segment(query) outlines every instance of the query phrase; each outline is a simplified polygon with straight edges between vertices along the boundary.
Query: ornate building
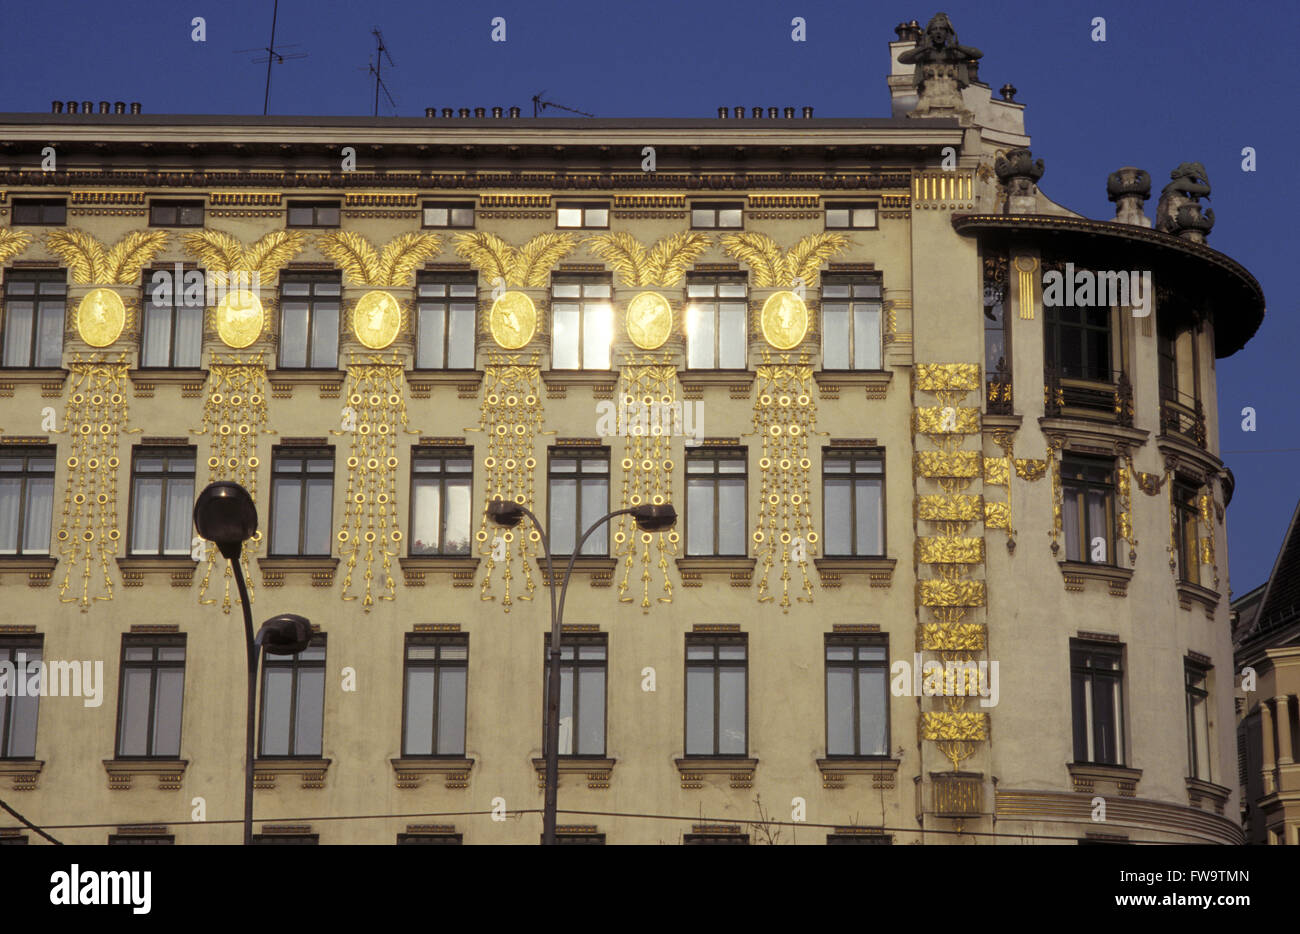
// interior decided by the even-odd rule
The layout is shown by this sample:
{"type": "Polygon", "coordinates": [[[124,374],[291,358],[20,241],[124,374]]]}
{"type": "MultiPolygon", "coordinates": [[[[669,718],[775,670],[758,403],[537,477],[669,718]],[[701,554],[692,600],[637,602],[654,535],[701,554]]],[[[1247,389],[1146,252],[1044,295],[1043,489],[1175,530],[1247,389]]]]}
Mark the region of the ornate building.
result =
{"type": "MultiPolygon", "coordinates": [[[[649,502],[677,505],[677,527],[647,534],[623,515],[582,544],[566,606],[561,696],[560,831],[567,842],[1021,843],[1142,841],[1240,843],[1224,518],[1233,480],[1219,458],[1214,360],[1238,352],[1263,319],[1262,291],[1244,267],[1206,245],[1205,170],[1180,165],[1147,221],[1148,173],[1125,167],[1109,178],[1116,218],[1091,221],[1047,199],[1013,87],[995,97],[944,16],[890,43],[890,119],[818,119],[809,108],[720,108],[716,120],[522,119],[499,108],[393,119],[151,116],[72,102],[48,115],[0,114],[0,255],[4,301],[0,380],[0,672],[13,671],[0,710],[0,795],[32,821],[71,842],[237,842],[242,797],[244,656],[230,567],[192,528],[193,498],[208,481],[233,478],[254,493],[262,529],[244,553],[256,618],[299,612],[319,629],[308,650],[263,661],[255,770],[257,833],[284,842],[534,843],[538,838],[548,591],[539,531],[490,524],[487,502],[513,498],[544,517],[555,555],[572,555],[584,526],[612,510],[649,502]],[[18,659],[46,670],[41,698],[16,693],[18,659]]],[[[0,816],[0,842],[24,841],[30,832],[0,816]]]]}

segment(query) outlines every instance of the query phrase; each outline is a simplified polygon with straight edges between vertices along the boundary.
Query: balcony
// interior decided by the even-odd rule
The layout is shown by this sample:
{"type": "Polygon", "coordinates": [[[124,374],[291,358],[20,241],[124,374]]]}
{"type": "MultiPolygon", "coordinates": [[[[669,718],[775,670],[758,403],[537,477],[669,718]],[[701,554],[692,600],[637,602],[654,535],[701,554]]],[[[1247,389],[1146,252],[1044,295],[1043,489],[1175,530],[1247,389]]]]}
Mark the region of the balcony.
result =
{"type": "Polygon", "coordinates": [[[1161,434],[1180,438],[1203,449],[1207,447],[1207,436],[1205,414],[1200,400],[1162,385],[1160,392],[1160,418],[1161,434]]]}
{"type": "Polygon", "coordinates": [[[1112,371],[1103,379],[1067,376],[1052,366],[1045,369],[1044,397],[1046,416],[1051,417],[1071,417],[1106,420],[1124,427],[1133,427],[1133,390],[1127,375],[1122,371],[1112,371]]]}

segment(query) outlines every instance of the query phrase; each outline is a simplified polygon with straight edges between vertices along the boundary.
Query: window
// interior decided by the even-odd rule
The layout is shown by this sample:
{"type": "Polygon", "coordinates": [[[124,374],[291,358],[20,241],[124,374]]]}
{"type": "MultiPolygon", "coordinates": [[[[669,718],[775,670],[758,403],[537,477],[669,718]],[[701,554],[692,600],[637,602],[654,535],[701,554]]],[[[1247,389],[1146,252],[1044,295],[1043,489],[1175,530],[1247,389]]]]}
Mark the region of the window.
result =
{"type": "Polygon", "coordinates": [[[1122,683],[1123,679],[1122,663],[1123,647],[1118,644],[1094,643],[1071,639],[1071,679],[1074,755],[1075,762],[1123,766],[1124,760],[1122,683]]]}
{"type": "Polygon", "coordinates": [[[336,201],[290,201],[287,205],[287,216],[286,227],[338,227],[340,223],[340,204],[336,201]]]}
{"type": "Polygon", "coordinates": [[[460,369],[473,369],[475,362],[475,330],[477,286],[474,276],[435,276],[421,273],[417,286],[417,342],[415,368],[423,370],[460,369]]]}
{"type": "Polygon", "coordinates": [[[878,280],[826,276],[822,285],[822,367],[827,370],[881,370],[881,321],[882,317],[881,286],[878,280]]]}
{"type": "Polygon", "coordinates": [[[1200,557],[1198,551],[1198,528],[1199,510],[1196,488],[1185,482],[1175,481],[1172,492],[1174,505],[1175,539],[1178,552],[1178,568],[1180,580],[1195,584],[1200,584],[1200,557]]]}
{"type": "Polygon", "coordinates": [[[320,757],[322,752],[326,643],[324,634],[316,634],[306,649],[292,656],[264,655],[261,700],[260,757],[320,757]]]}
{"type": "Polygon", "coordinates": [[[892,845],[892,835],[880,833],[848,833],[838,834],[834,833],[827,835],[826,845],[892,845]]]}
{"type": "Polygon", "coordinates": [[[690,756],[744,756],[747,752],[747,640],[746,635],[702,637],[688,634],[686,648],[686,724],[685,755],[690,756]]]}
{"type": "Polygon", "coordinates": [[[423,203],[423,226],[441,228],[469,228],[474,226],[474,204],[470,202],[436,202],[431,201],[423,203]]]}
{"type": "Polygon", "coordinates": [[[877,227],[877,207],[876,203],[858,202],[828,202],[825,211],[826,229],[872,229],[877,227]]]}
{"type": "Polygon", "coordinates": [[[29,840],[27,835],[19,834],[6,833],[0,836],[0,845],[29,845],[29,840]]]}
{"type": "MultiPolygon", "coordinates": [[[[197,368],[200,364],[204,305],[202,299],[195,303],[187,302],[182,282],[173,282],[168,300],[164,289],[145,285],[144,327],[140,361],[141,368],[197,368]]],[[[175,273],[171,270],[160,270],[162,275],[174,279],[175,273]]],[[[152,274],[146,273],[144,277],[146,284],[152,280],[152,274]]]]}
{"type": "Polygon", "coordinates": [[[334,455],[332,447],[274,447],[272,454],[272,485],[270,547],[270,556],[328,556],[331,550],[334,455]]]}
{"type": "Polygon", "coordinates": [[[1110,382],[1115,378],[1112,368],[1111,323],[1112,313],[1110,307],[1066,306],[1047,305],[1045,309],[1046,366],[1057,371],[1060,377],[1110,382]]]}
{"type": "Polygon", "coordinates": [[[1208,679],[1210,668],[1201,664],[1188,660],[1184,664],[1185,673],[1186,707],[1188,736],[1189,776],[1207,782],[1212,780],[1210,765],[1211,759],[1209,729],[1208,679]]]}
{"type": "MultiPolygon", "coordinates": [[[[558,751],[561,756],[605,756],[607,638],[603,633],[585,636],[564,636],[561,645],[558,751]]],[[[544,641],[543,717],[545,721],[549,698],[549,634],[544,641]]]]}
{"type": "Polygon", "coordinates": [[[253,834],[253,845],[319,845],[319,834],[268,833],[262,834],[253,834]]]}
{"type": "Polygon", "coordinates": [[[1158,362],[1158,380],[1161,400],[1179,400],[1179,389],[1177,353],[1177,335],[1172,322],[1172,315],[1158,316],[1156,332],[1156,343],[1158,362]]]}
{"type": "Polygon", "coordinates": [[[137,448],[133,452],[131,502],[130,555],[187,555],[191,552],[192,514],[194,504],[195,448],[187,446],[137,448]]]}
{"type": "Polygon", "coordinates": [[[156,199],[149,202],[150,216],[149,225],[153,227],[202,227],[204,223],[204,202],[197,200],[168,200],[156,199]]]}
{"type": "Polygon", "coordinates": [[[150,834],[130,833],[128,834],[110,834],[108,838],[108,845],[175,845],[174,834],[150,834]]]}
{"type": "Polygon", "coordinates": [[[561,832],[557,830],[555,836],[555,845],[606,845],[605,834],[594,832],[561,832]]]}
{"type": "Polygon", "coordinates": [[[582,369],[605,370],[610,368],[613,315],[610,278],[606,277],[588,278],[552,278],[552,356],[551,365],[553,369],[576,370],[582,369]]]}
{"type": "Polygon", "coordinates": [[[609,225],[609,209],[607,203],[597,202],[574,202],[570,203],[560,202],[557,206],[557,228],[589,228],[606,229],[609,225]]]}
{"type": "Polygon", "coordinates": [[[31,693],[25,689],[40,671],[43,649],[43,637],[39,635],[18,636],[0,636],[0,668],[7,672],[6,679],[8,683],[6,690],[0,693],[0,759],[15,759],[34,758],[40,693],[31,693]],[[23,682],[24,690],[20,695],[16,689],[19,678],[23,682]]]}
{"type": "Polygon", "coordinates": [[[824,515],[825,555],[830,556],[883,556],[885,551],[883,503],[883,451],[826,448],[823,454],[824,515]]]}
{"type": "Polygon", "coordinates": [[[860,757],[889,755],[889,677],[887,636],[855,636],[839,634],[826,636],[825,649],[826,675],[826,748],[828,756],[860,757]]]}
{"type": "Polygon", "coordinates": [[[1062,515],[1067,561],[1115,565],[1114,555],[1114,464],[1111,460],[1067,453],[1062,460],[1062,515]]]}
{"type": "Polygon", "coordinates": [[[688,369],[745,369],[747,362],[747,340],[746,333],[747,311],[747,286],[744,278],[691,277],[687,283],[688,306],[686,311],[687,363],[688,369]]]}
{"type": "Polygon", "coordinates": [[[468,448],[415,448],[412,452],[410,555],[469,555],[473,469],[472,450],[468,448]]]}
{"type": "Polygon", "coordinates": [[[463,835],[459,833],[428,833],[419,832],[415,833],[398,833],[397,838],[397,845],[463,845],[463,835]]]}
{"type": "Polygon", "coordinates": [[[1006,317],[1007,305],[1007,262],[1004,256],[991,256],[984,259],[983,318],[985,359],[984,366],[987,411],[991,414],[1012,414],[1010,340],[1010,331],[1006,317]]]}
{"type": "Polygon", "coordinates": [[[0,555],[48,555],[50,546],[53,505],[53,494],[56,448],[51,446],[0,448],[0,555]]]}
{"type": "Polygon", "coordinates": [[[746,451],[742,449],[698,451],[687,449],[686,477],[686,535],[688,556],[744,556],[747,548],[746,473],[746,451]]]}
{"type": "Polygon", "coordinates": [[[281,325],[279,366],[283,368],[321,368],[332,369],[337,366],[339,327],[340,288],[338,274],[282,274],[281,279],[281,325]]]}
{"type": "Polygon", "coordinates": [[[5,273],[5,287],[3,366],[10,368],[58,368],[62,361],[66,292],[66,274],[65,270],[35,271],[10,270],[5,273]]]}
{"type": "Polygon", "coordinates": [[[66,224],[66,200],[57,198],[50,199],[36,198],[14,198],[12,212],[12,226],[59,226],[66,224]]]}
{"type": "Polygon", "coordinates": [[[706,229],[725,228],[738,229],[743,227],[743,206],[741,202],[721,202],[715,203],[697,202],[691,204],[691,228],[706,229]]]}
{"type": "Polygon", "coordinates": [[[184,635],[143,637],[124,635],[123,639],[117,726],[116,755],[120,758],[180,758],[186,639],[184,635]]]}
{"type": "Polygon", "coordinates": [[[437,635],[416,633],[406,635],[403,722],[403,756],[465,756],[467,686],[468,636],[459,634],[437,635]]]}
{"type": "MultiPolygon", "coordinates": [[[[550,548],[552,555],[572,555],[580,536],[594,523],[608,512],[609,496],[609,455],[607,449],[577,449],[551,448],[549,468],[549,518],[550,548]]],[[[582,546],[581,555],[606,556],[608,552],[608,523],[595,530],[582,546]]]]}
{"type": "Polygon", "coordinates": [[[691,833],[683,835],[683,845],[749,845],[749,835],[738,833],[691,833]]]}

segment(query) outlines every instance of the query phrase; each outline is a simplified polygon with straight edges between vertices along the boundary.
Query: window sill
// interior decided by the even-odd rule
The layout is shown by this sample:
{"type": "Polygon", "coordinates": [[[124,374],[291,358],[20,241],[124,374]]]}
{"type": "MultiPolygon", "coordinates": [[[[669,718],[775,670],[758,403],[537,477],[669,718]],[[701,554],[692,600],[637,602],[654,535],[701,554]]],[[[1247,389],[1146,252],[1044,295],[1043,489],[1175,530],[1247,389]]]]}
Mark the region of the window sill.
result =
{"type": "Polygon", "coordinates": [[[462,789],[468,786],[470,773],[475,763],[474,759],[467,757],[406,757],[389,759],[394,772],[396,787],[400,789],[412,789],[421,787],[425,780],[431,777],[441,776],[447,789],[462,789]]]}
{"type": "Polygon", "coordinates": [[[705,576],[728,576],[732,588],[743,589],[751,587],[756,558],[737,556],[733,557],[695,556],[675,559],[683,587],[697,588],[702,586],[705,576]]]}
{"type": "Polygon", "coordinates": [[[320,399],[339,398],[345,377],[345,371],[337,369],[278,368],[268,372],[268,380],[271,387],[273,398],[282,399],[292,398],[295,387],[301,385],[318,387],[320,399]]]}
{"type": "Polygon", "coordinates": [[[1178,580],[1176,584],[1181,609],[1191,610],[1193,603],[1200,604],[1204,610],[1207,618],[1213,620],[1216,609],[1220,601],[1220,593],[1189,581],[1178,580]]]}
{"type": "Polygon", "coordinates": [[[256,789],[263,790],[275,789],[278,775],[296,775],[300,777],[302,790],[323,788],[326,773],[332,760],[318,757],[305,757],[301,758],[285,757],[276,758],[260,757],[254,760],[254,785],[256,789]]]}
{"type": "Polygon", "coordinates": [[[202,394],[208,375],[208,370],[194,368],[141,368],[128,370],[128,374],[133,386],[135,396],[139,398],[152,398],[157,386],[180,387],[182,398],[196,398],[202,394]]]}
{"type": "Polygon", "coordinates": [[[161,582],[162,579],[169,579],[172,587],[187,588],[191,586],[195,569],[197,564],[189,555],[181,556],[157,556],[150,555],[120,557],[116,559],[122,578],[123,587],[141,587],[148,578],[150,583],[161,582]]]}
{"type": "MultiPolygon", "coordinates": [[[[593,587],[611,587],[613,574],[617,566],[617,559],[603,556],[578,556],[574,562],[573,573],[589,574],[591,578],[590,583],[593,587]]],[[[562,580],[570,558],[568,555],[552,555],[554,572],[558,580],[562,580]]],[[[536,558],[543,585],[550,586],[545,556],[536,558]]]]}
{"type": "Polygon", "coordinates": [[[824,789],[841,789],[845,787],[847,776],[870,776],[872,780],[872,788],[876,790],[893,790],[901,760],[889,758],[843,757],[818,758],[817,765],[821,774],[824,789]]]}
{"type": "Polygon", "coordinates": [[[1124,597],[1127,593],[1127,587],[1133,575],[1133,570],[1114,566],[1073,561],[1058,561],[1067,591],[1076,592],[1084,591],[1087,580],[1093,580],[1103,582],[1107,585],[1110,595],[1124,597]]]}
{"type": "Polygon", "coordinates": [[[403,575],[405,585],[409,587],[424,587],[427,573],[450,575],[452,586],[456,588],[467,588],[473,585],[480,559],[471,555],[418,555],[398,558],[403,575]]]}
{"type": "Polygon", "coordinates": [[[50,584],[58,559],[48,555],[0,555],[0,581],[6,575],[11,574],[15,575],[26,574],[29,587],[46,587],[50,584]]]}
{"type": "Polygon", "coordinates": [[[679,370],[678,375],[685,399],[692,400],[702,399],[705,390],[710,387],[727,387],[732,399],[749,399],[756,378],[756,372],[748,369],[711,369],[709,370],[679,370]]]}
{"type": "Polygon", "coordinates": [[[1138,783],[1143,774],[1142,770],[1110,765],[1079,763],[1067,763],[1067,768],[1070,774],[1074,791],[1090,794],[1096,793],[1104,794],[1106,790],[1097,788],[1097,783],[1110,784],[1113,788],[1112,794],[1123,797],[1136,797],[1138,783]]]}
{"type": "MultiPolygon", "coordinates": [[[[613,769],[617,760],[613,758],[574,756],[561,755],[558,760],[559,781],[556,788],[563,787],[566,775],[584,776],[589,789],[598,790],[609,789],[613,769]]],[[[545,758],[535,758],[531,760],[538,777],[538,788],[544,790],[546,762],[545,758]]]]}
{"type": "Polygon", "coordinates": [[[541,377],[546,387],[547,399],[566,399],[569,387],[589,386],[595,399],[612,399],[619,377],[618,371],[609,369],[599,370],[561,370],[552,369],[541,371],[541,377]]]}
{"type": "Polygon", "coordinates": [[[698,789],[704,787],[706,776],[715,775],[727,775],[731,789],[751,788],[759,759],[755,758],[717,756],[680,757],[674,760],[679,773],[682,789],[698,789]]]}
{"type": "Polygon", "coordinates": [[[414,399],[428,399],[434,389],[454,386],[460,399],[473,399],[478,397],[484,374],[479,370],[411,370],[406,378],[414,399]]]}
{"type": "Polygon", "coordinates": [[[39,385],[44,399],[61,397],[69,371],[62,368],[0,368],[0,397],[12,397],[16,386],[39,385]]]}
{"type": "Polygon", "coordinates": [[[1223,815],[1228,800],[1233,789],[1188,776],[1185,780],[1190,808],[1201,810],[1212,810],[1218,815],[1223,815]]]}
{"type": "Polygon", "coordinates": [[[40,774],[43,769],[44,760],[30,759],[0,759],[0,779],[6,779],[10,781],[12,790],[17,791],[36,790],[40,774]]]}
{"type": "Polygon", "coordinates": [[[847,556],[815,558],[813,562],[817,570],[822,587],[828,589],[841,588],[844,577],[867,577],[871,588],[889,588],[892,584],[893,575],[897,559],[882,557],[863,557],[847,556]]]}
{"type": "Polygon", "coordinates": [[[336,568],[340,559],[327,556],[279,556],[277,557],[262,557],[258,559],[263,585],[267,587],[278,587],[284,585],[286,577],[309,579],[313,587],[333,587],[336,568]]]}
{"type": "Polygon", "coordinates": [[[131,790],[134,777],[152,776],[156,778],[158,790],[179,790],[188,764],[188,760],[159,758],[144,758],[138,759],[117,758],[102,760],[108,779],[109,790],[131,790]]]}
{"type": "Polygon", "coordinates": [[[1040,417],[1038,421],[1041,430],[1050,441],[1053,437],[1063,439],[1071,449],[1077,449],[1114,457],[1118,444],[1136,448],[1143,446],[1150,436],[1150,432],[1141,429],[1121,427],[1113,422],[1108,423],[1103,420],[1093,420],[1081,415],[1073,417],[1067,415],[1063,417],[1040,417]]]}
{"type": "Polygon", "coordinates": [[[814,371],[813,376],[818,385],[821,397],[827,399],[838,399],[842,389],[861,387],[868,399],[884,399],[894,373],[887,370],[827,370],[823,369],[814,371]]]}
{"type": "Polygon", "coordinates": [[[1222,460],[1207,450],[1179,436],[1163,433],[1157,437],[1157,447],[1163,458],[1175,458],[1184,466],[1192,466],[1211,478],[1223,469],[1222,460]]]}

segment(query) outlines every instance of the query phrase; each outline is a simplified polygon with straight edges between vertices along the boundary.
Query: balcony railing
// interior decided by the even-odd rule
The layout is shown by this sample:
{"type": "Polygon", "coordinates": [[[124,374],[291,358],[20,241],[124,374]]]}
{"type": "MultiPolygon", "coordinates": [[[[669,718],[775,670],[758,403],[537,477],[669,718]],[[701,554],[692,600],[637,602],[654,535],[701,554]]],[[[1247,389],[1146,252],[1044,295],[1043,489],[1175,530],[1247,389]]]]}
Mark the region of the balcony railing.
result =
{"type": "Polygon", "coordinates": [[[1161,432],[1165,434],[1176,435],[1194,443],[1204,449],[1207,445],[1206,421],[1203,408],[1200,400],[1161,386],[1160,413],[1161,432]]]}
{"type": "Polygon", "coordinates": [[[1011,374],[1004,361],[1000,361],[1000,365],[996,371],[986,374],[986,409],[988,415],[1013,415],[1013,400],[1011,374]]]}
{"type": "Polygon", "coordinates": [[[1130,428],[1133,423],[1133,394],[1131,382],[1123,371],[1112,371],[1107,379],[1066,377],[1053,367],[1046,367],[1045,372],[1044,396],[1046,414],[1050,416],[1074,416],[1103,419],[1130,428]]]}

